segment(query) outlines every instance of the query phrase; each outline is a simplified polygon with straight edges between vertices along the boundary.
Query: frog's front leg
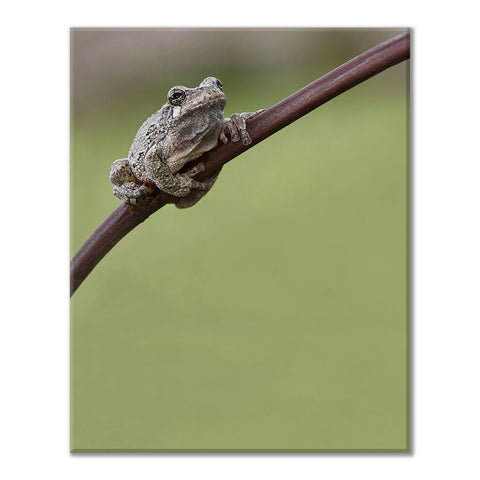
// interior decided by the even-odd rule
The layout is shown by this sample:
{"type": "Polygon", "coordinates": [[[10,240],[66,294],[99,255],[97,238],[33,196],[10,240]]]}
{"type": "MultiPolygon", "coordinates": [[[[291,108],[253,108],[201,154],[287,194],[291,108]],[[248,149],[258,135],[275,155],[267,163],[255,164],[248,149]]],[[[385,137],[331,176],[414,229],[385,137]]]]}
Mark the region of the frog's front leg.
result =
{"type": "Polygon", "coordinates": [[[176,197],[186,197],[193,189],[204,190],[210,189],[208,185],[191,178],[205,169],[204,165],[200,163],[195,167],[186,173],[182,174],[178,172],[173,172],[163,156],[160,148],[151,148],[147,153],[145,157],[145,168],[149,179],[153,181],[159,189],[167,193],[176,197]]]}
{"type": "Polygon", "coordinates": [[[152,193],[147,187],[138,183],[136,178],[131,170],[127,159],[120,159],[113,162],[110,173],[110,180],[114,185],[113,194],[126,203],[135,205],[138,199],[152,193]]]}
{"type": "Polygon", "coordinates": [[[224,144],[228,143],[228,139],[225,133],[229,133],[232,142],[238,142],[241,138],[243,145],[248,145],[252,143],[252,140],[247,130],[246,124],[246,120],[252,117],[265,110],[266,109],[261,109],[254,112],[244,112],[240,114],[232,114],[230,118],[224,118],[224,129],[220,135],[220,139],[224,144]]]}
{"type": "MultiPolygon", "coordinates": [[[[219,138],[224,143],[228,143],[228,139],[225,133],[228,133],[232,142],[237,142],[241,139],[243,144],[247,145],[251,144],[252,140],[247,130],[246,124],[246,120],[265,110],[264,108],[255,112],[246,112],[239,114],[232,114],[230,118],[224,118],[224,127],[219,138]]],[[[198,202],[211,188],[215,182],[221,170],[221,167],[211,173],[208,177],[202,180],[203,185],[207,188],[201,189],[194,189],[186,196],[178,199],[174,204],[179,208],[188,208],[198,202]]],[[[193,168],[185,174],[193,177],[193,176],[200,172],[198,172],[193,168]]],[[[197,166],[204,166],[200,162],[197,166]]]]}

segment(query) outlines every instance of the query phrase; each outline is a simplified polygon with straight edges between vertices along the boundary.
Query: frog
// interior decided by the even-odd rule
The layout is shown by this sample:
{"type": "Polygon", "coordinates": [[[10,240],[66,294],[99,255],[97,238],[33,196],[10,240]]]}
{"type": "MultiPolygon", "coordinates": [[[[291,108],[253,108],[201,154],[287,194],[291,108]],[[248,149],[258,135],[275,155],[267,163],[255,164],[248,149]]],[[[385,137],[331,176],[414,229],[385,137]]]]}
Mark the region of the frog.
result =
{"type": "Polygon", "coordinates": [[[187,208],[196,204],[212,187],[220,172],[220,168],[214,171],[201,181],[194,179],[196,175],[205,170],[204,164],[200,162],[183,173],[179,173],[183,167],[215,147],[219,141],[223,143],[242,141],[245,146],[253,143],[246,127],[246,121],[260,111],[234,114],[229,118],[224,117],[226,98],[221,80],[211,76],[206,78],[196,87],[175,86],[168,91],[166,103],[156,112],[144,121],[137,133],[130,148],[127,158],[115,160],[111,166],[110,179],[114,186],[113,191],[114,195],[127,204],[137,206],[155,194],[156,188],[172,196],[174,205],[179,208],[187,208]]]}

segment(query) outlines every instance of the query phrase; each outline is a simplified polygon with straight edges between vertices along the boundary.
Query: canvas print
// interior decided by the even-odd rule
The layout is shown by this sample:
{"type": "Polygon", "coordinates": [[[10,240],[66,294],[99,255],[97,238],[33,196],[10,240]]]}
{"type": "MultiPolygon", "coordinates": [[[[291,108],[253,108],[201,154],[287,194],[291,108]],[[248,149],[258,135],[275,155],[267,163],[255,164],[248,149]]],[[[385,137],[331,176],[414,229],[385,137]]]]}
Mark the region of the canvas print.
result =
{"type": "Polygon", "coordinates": [[[71,436],[71,452],[407,452],[410,448],[410,336],[409,271],[410,150],[409,139],[410,90],[409,29],[310,29],[72,28],[71,33],[71,436]]]}

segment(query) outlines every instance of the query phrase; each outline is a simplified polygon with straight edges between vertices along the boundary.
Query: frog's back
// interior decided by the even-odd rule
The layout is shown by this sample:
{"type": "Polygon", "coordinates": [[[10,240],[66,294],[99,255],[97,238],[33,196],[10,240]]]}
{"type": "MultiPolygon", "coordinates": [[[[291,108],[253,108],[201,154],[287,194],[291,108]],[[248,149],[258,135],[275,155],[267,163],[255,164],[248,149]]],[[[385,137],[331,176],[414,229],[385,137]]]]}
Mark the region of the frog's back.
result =
{"type": "Polygon", "coordinates": [[[134,174],[139,180],[144,181],[146,180],[146,174],[144,164],[145,155],[152,145],[160,143],[166,134],[164,123],[164,109],[162,108],[147,118],[137,132],[129,151],[128,156],[129,164],[134,174]]]}

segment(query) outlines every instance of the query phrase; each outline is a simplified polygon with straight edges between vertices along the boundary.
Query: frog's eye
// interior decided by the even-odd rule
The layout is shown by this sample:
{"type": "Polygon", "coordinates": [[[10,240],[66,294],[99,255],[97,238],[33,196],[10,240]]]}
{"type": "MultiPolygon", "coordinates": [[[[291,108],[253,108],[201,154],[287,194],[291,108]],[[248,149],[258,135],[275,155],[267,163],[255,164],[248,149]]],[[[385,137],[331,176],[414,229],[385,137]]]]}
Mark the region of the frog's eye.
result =
{"type": "Polygon", "coordinates": [[[171,89],[168,95],[168,100],[171,105],[177,106],[182,104],[186,96],[185,91],[181,89],[177,88],[172,88],[174,89],[171,89]]]}
{"type": "Polygon", "coordinates": [[[219,89],[223,91],[223,85],[221,81],[217,79],[216,80],[216,84],[219,89]]]}

